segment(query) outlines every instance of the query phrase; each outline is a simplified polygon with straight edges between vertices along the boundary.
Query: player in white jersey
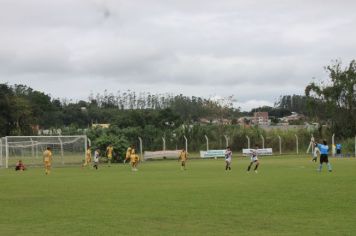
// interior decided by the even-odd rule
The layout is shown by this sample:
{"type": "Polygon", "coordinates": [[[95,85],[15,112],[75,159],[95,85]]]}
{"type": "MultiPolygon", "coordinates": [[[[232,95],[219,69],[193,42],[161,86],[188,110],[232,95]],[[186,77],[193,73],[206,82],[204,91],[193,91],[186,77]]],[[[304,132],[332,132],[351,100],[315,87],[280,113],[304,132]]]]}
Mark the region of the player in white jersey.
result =
{"type": "Polygon", "coordinates": [[[257,173],[258,165],[259,167],[258,152],[258,148],[259,148],[257,144],[255,149],[251,151],[251,157],[250,155],[251,160],[247,170],[249,172],[253,164],[255,164],[255,168],[254,169],[255,173],[257,173]]]}
{"type": "Polygon", "coordinates": [[[226,148],[225,155],[225,159],[226,165],[225,170],[231,170],[232,154],[231,148],[229,146],[226,148]]]}
{"type": "Polygon", "coordinates": [[[313,162],[317,162],[318,154],[319,153],[320,155],[320,151],[317,145],[315,144],[313,155],[313,159],[312,160],[313,162]]]}
{"type": "Polygon", "coordinates": [[[93,167],[96,169],[98,169],[100,154],[100,150],[97,148],[94,153],[94,163],[93,167]]]}

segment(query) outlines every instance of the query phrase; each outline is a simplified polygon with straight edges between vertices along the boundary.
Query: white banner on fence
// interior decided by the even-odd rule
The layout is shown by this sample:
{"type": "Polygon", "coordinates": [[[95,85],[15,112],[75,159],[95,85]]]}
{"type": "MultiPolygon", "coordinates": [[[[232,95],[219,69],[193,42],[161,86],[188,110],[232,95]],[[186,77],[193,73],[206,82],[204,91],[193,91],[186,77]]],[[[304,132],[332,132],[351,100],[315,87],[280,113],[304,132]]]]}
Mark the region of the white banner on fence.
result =
{"type": "MultiPolygon", "coordinates": [[[[257,149],[257,151],[258,155],[264,156],[262,155],[268,156],[273,155],[272,148],[267,148],[263,149],[257,149]]],[[[249,156],[254,149],[243,149],[243,156],[249,156]]]]}
{"type": "Polygon", "coordinates": [[[203,158],[221,157],[224,157],[225,155],[225,151],[227,150],[209,150],[207,151],[200,151],[200,157],[203,158]]]}
{"type": "Polygon", "coordinates": [[[181,150],[167,150],[165,151],[145,151],[144,154],[144,158],[145,160],[150,159],[161,159],[165,158],[174,159],[178,159],[178,158],[180,154],[181,150]]]}

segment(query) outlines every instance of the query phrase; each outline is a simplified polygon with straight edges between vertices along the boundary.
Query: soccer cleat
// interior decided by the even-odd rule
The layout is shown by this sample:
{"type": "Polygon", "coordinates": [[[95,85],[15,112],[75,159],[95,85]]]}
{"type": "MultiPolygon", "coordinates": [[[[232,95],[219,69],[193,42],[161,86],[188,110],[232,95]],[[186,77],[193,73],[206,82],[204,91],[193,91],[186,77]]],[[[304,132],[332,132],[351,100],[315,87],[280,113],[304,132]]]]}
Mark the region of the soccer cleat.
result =
{"type": "Polygon", "coordinates": [[[255,171],[256,175],[258,172],[256,169],[255,171]]]}

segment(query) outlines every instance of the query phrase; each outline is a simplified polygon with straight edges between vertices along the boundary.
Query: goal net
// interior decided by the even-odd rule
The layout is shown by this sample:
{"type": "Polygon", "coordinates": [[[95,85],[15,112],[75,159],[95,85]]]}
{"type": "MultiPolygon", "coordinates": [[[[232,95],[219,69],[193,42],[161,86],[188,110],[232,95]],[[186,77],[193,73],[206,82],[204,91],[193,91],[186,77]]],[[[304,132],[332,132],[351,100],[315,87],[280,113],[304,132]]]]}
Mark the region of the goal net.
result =
{"type": "Polygon", "coordinates": [[[86,135],[82,135],[80,136],[8,136],[0,139],[0,167],[6,167],[6,168],[15,166],[18,160],[22,160],[26,166],[36,166],[44,164],[42,155],[48,146],[52,149],[53,156],[52,161],[52,166],[61,166],[73,164],[80,164],[84,160],[88,140],[86,135]]]}

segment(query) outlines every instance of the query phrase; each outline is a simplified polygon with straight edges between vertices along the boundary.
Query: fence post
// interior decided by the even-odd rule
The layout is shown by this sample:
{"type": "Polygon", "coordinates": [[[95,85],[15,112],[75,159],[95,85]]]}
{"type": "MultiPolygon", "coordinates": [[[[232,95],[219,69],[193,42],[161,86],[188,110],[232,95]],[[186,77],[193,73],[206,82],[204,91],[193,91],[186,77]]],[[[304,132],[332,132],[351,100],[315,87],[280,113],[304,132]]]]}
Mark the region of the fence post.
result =
{"type": "Polygon", "coordinates": [[[228,137],[229,136],[225,135],[224,136],[226,143],[226,147],[230,146],[229,145],[229,142],[228,137]]]}
{"type": "Polygon", "coordinates": [[[262,146],[263,150],[265,147],[265,140],[263,136],[264,135],[260,135],[262,140],[262,146]]]}
{"type": "Polygon", "coordinates": [[[143,144],[142,139],[141,137],[138,137],[139,141],[140,149],[140,156],[142,161],[144,161],[143,152],[143,146],[142,142],[143,144]]]}
{"type": "MultiPolygon", "coordinates": [[[[88,139],[86,135],[81,136],[84,138],[84,151],[85,149],[84,160],[85,160],[88,147],[88,139]]],[[[61,139],[59,137],[61,144],[61,149],[62,159],[62,163],[64,166],[64,161],[63,148],[63,144],[61,139]]]]}
{"type": "Polygon", "coordinates": [[[311,139],[309,145],[307,149],[307,152],[306,152],[308,155],[310,148],[312,149],[312,153],[314,153],[314,147],[313,143],[315,140],[312,134],[311,139]]]}
{"type": "Polygon", "coordinates": [[[250,149],[250,140],[249,136],[246,135],[246,136],[248,143],[248,149],[250,149]]]}
{"type": "Polygon", "coordinates": [[[188,141],[185,135],[183,136],[185,140],[185,149],[188,154],[188,141]]]}
{"type": "Polygon", "coordinates": [[[162,137],[163,145],[164,146],[162,147],[164,152],[166,149],[166,142],[165,137],[162,137]]]}
{"type": "Polygon", "coordinates": [[[205,136],[204,134],[206,141],[207,152],[209,149],[209,140],[206,134],[205,136]]]}
{"type": "Polygon", "coordinates": [[[335,134],[333,134],[332,137],[332,155],[334,158],[335,154],[335,147],[334,149],[335,145],[335,134]]]}
{"type": "Polygon", "coordinates": [[[9,151],[8,141],[8,137],[5,137],[5,168],[8,168],[9,151]]]}
{"type": "Polygon", "coordinates": [[[32,138],[30,138],[31,144],[31,157],[34,158],[34,143],[32,138]]]}
{"type": "MultiPolygon", "coordinates": [[[[63,147],[63,143],[60,137],[58,137],[58,139],[60,143],[61,151],[62,165],[64,165],[64,154],[63,147]]],[[[85,141],[85,156],[87,152],[87,145],[85,141]]]]}
{"type": "Polygon", "coordinates": [[[279,141],[279,150],[280,156],[282,154],[282,150],[281,139],[280,135],[278,135],[279,141]]]}

